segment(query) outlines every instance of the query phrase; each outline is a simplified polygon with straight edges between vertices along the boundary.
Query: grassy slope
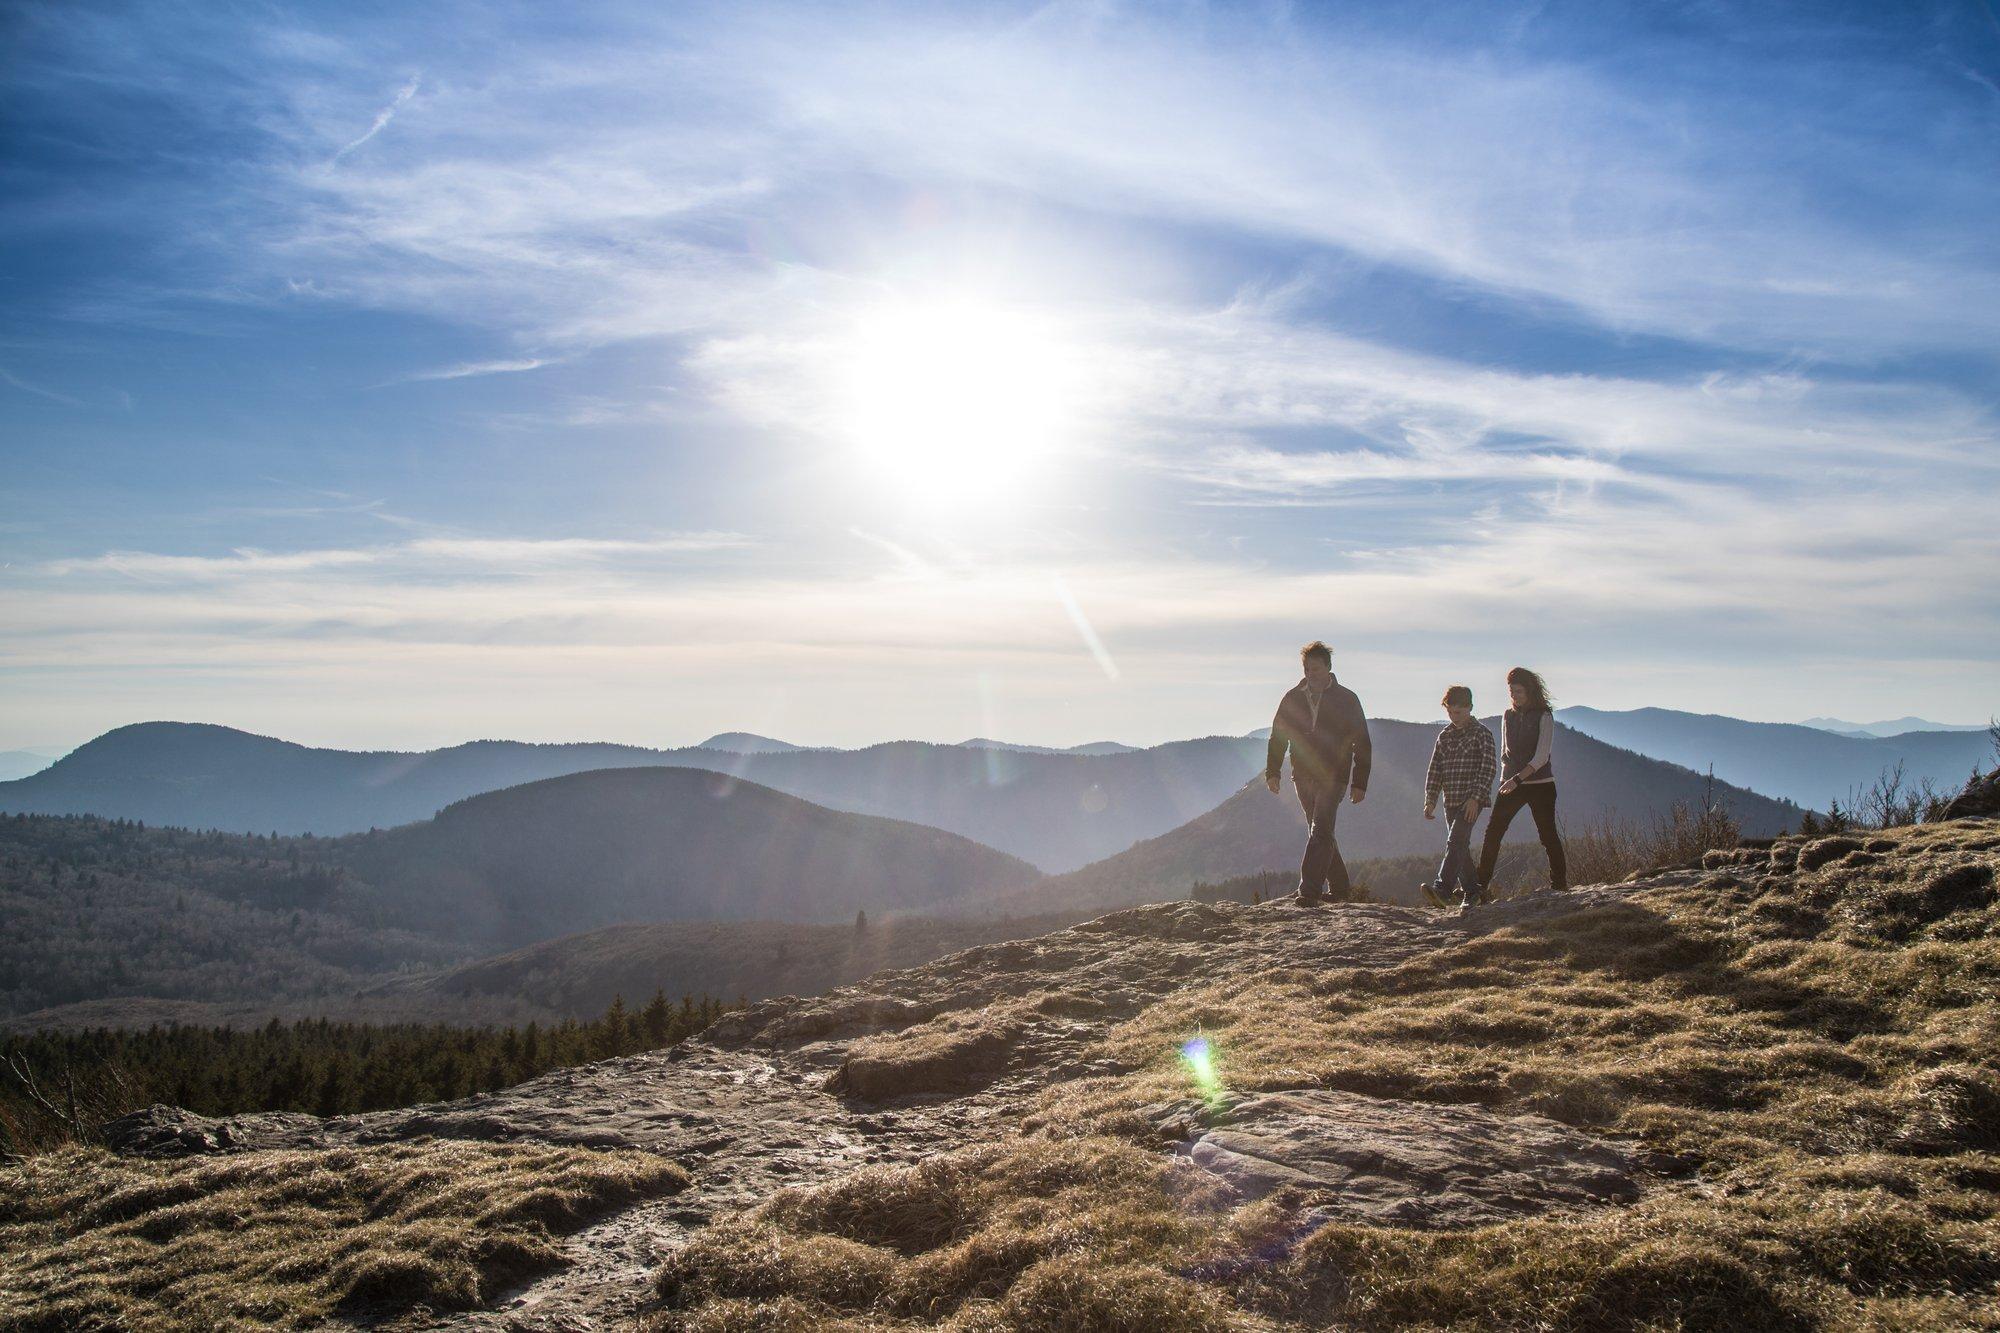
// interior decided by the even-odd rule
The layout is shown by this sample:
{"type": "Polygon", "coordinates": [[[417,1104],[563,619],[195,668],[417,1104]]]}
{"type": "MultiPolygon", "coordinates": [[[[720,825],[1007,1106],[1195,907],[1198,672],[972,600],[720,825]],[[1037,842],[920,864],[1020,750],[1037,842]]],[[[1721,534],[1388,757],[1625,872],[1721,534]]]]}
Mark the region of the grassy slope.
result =
{"type": "Polygon", "coordinates": [[[674,1193],[689,1182],[681,1168],[652,1154],[516,1145],[422,1141],[325,1152],[264,1151],[169,1162],[121,1159],[99,1151],[72,1150],[36,1157],[0,1173],[0,1328],[15,1333],[84,1329],[211,1330],[313,1326],[337,1314],[358,1318],[423,1305],[447,1309],[474,1307],[500,1286],[558,1262],[554,1239],[638,1197],[674,1193]]]}
{"type": "Polygon", "coordinates": [[[1102,1053],[1132,1072],[1054,1087],[1021,1140],[780,1196],[751,1217],[704,1234],[667,1264],[662,1325],[706,1330],[916,1326],[941,1319],[956,1328],[1956,1328],[2000,1326],[2000,825],[1963,823],[1733,855],[1742,861],[1539,924],[1499,930],[1385,971],[1231,974],[1175,994],[1113,1034],[1102,1053]],[[1172,1052],[1197,1024],[1213,1038],[1231,1088],[1335,1087],[1419,1102],[1476,1102],[1640,1140],[1651,1164],[1645,1199],[1632,1207],[1442,1234],[1335,1224],[1303,1236],[1296,1196],[1238,1208],[1201,1173],[1155,1149],[1147,1107],[1188,1095],[1172,1052]]]}
{"type": "Polygon", "coordinates": [[[911,916],[876,916],[865,926],[764,922],[695,922],[615,926],[545,942],[384,989],[381,997],[400,996],[413,1003],[426,999],[443,1011],[486,998],[518,1000],[539,1014],[583,1016],[602,1012],[618,994],[634,1005],[663,987],[673,999],[684,992],[732,1000],[785,994],[812,995],[881,970],[914,966],[980,944],[1035,937],[1073,923],[1088,914],[1079,911],[1034,917],[965,920],[911,916]]]}

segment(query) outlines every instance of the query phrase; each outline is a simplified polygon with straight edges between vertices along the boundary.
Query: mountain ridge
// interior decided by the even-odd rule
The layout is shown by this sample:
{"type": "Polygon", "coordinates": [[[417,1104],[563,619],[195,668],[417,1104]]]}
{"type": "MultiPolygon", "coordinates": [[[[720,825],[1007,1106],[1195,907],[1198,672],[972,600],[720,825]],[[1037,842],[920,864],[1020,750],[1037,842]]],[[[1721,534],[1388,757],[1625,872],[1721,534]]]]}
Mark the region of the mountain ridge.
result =
{"type": "Polygon", "coordinates": [[[698,748],[662,751],[602,742],[547,744],[486,740],[422,752],[325,750],[211,724],[137,723],[107,732],[39,774],[0,785],[0,811],[55,814],[88,813],[184,827],[336,835],[421,821],[465,796],[566,774],[604,768],[679,767],[726,773],[835,809],[926,824],[987,844],[1046,868],[1075,868],[1178,824],[1214,803],[1250,770],[1256,746],[1237,737],[1193,738],[1138,751],[1104,754],[1042,754],[895,740],[853,750],[800,749],[752,754],[698,748]]]}
{"type": "Polygon", "coordinates": [[[1801,724],[1748,722],[1722,715],[1686,713],[1657,707],[1613,712],[1578,706],[1558,709],[1557,719],[1573,731],[1703,772],[1712,764],[1716,775],[1732,784],[1822,811],[1833,801],[1848,805],[1901,762],[1907,784],[1929,780],[1941,790],[1956,791],[1971,770],[1989,761],[1994,751],[1983,730],[1908,733],[1891,737],[1848,736],[1801,724]]]}

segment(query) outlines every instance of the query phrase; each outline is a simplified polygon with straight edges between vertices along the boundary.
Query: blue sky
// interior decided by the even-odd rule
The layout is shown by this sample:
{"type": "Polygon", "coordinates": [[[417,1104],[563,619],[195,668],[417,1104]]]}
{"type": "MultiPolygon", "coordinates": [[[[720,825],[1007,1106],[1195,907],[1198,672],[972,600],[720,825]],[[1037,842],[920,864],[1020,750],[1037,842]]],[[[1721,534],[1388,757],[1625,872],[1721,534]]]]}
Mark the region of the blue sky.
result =
{"type": "Polygon", "coordinates": [[[2000,22],[1984,1],[1914,5],[1043,6],[14,5],[0,24],[0,457],[0,745],[47,745],[149,717],[215,721],[322,744],[417,747],[481,736],[681,743],[734,727],[841,745],[894,737],[1152,741],[1259,725],[1314,635],[1377,714],[1429,718],[1443,685],[1465,679],[1491,704],[1515,661],[1541,667],[1565,701],[1783,718],[1904,714],[1974,722],[2000,707],[2000,428],[2000,22]]]}

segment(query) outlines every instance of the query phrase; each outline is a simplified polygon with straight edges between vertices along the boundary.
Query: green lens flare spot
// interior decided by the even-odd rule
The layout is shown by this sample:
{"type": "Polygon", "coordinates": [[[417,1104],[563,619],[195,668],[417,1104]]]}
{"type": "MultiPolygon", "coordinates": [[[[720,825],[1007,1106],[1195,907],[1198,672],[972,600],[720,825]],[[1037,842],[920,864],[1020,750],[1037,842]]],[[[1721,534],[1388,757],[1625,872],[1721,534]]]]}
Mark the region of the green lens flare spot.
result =
{"type": "Polygon", "coordinates": [[[1180,1049],[1180,1058],[1201,1096],[1206,1100],[1215,1100],[1221,1094],[1221,1081],[1215,1065],[1214,1049],[1207,1036],[1197,1036],[1185,1042],[1180,1049]]]}

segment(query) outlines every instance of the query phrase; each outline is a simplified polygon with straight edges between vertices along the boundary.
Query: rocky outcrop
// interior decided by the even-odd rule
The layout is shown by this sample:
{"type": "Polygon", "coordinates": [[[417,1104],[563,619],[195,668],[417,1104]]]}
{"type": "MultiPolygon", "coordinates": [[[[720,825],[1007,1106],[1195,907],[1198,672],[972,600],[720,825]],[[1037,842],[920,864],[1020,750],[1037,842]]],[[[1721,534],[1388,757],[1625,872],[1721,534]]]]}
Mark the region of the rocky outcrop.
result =
{"type": "Polygon", "coordinates": [[[114,1152],[137,1156],[167,1158],[226,1153],[274,1147],[292,1136],[316,1133],[323,1122],[310,1115],[279,1112],[212,1119],[172,1106],[157,1104],[111,1121],[103,1129],[104,1142],[114,1152]]]}
{"type": "Polygon", "coordinates": [[[1966,785],[1943,809],[1940,817],[1947,819],[2000,816],[2000,767],[1982,776],[1974,776],[1966,785]]]}
{"type": "Polygon", "coordinates": [[[1431,1230],[1469,1228],[1566,1208],[1635,1201],[1640,1193],[1628,1149],[1536,1115],[1504,1116],[1474,1106],[1423,1105],[1332,1090],[1307,1088],[1220,1101],[1197,1109],[1199,1121],[1212,1125],[1176,1147],[1192,1161],[1226,1179],[1247,1197],[1260,1198],[1285,1187],[1302,1195],[1316,1217],[1431,1230]]]}

